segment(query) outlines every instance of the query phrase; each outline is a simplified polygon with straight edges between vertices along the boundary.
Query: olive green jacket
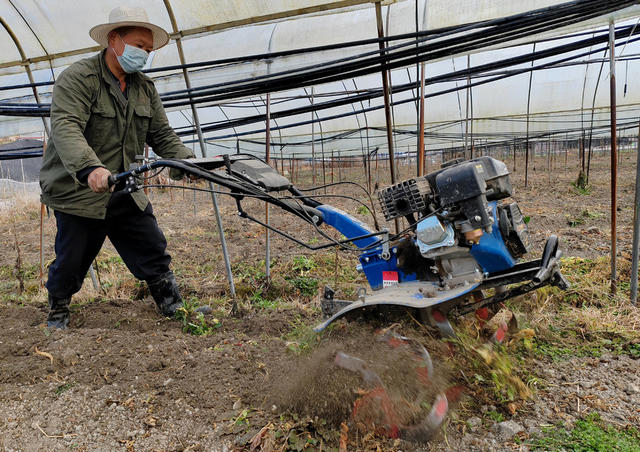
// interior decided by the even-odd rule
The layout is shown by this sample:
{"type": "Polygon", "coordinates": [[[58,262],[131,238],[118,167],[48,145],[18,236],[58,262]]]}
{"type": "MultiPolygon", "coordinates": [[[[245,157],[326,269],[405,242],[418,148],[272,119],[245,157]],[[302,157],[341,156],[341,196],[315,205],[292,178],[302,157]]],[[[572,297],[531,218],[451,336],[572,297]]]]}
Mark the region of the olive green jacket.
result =
{"type": "MultiPolygon", "coordinates": [[[[51,109],[51,136],[46,149],[40,174],[41,198],[42,202],[55,210],[84,217],[103,219],[106,213],[106,207],[110,197],[110,193],[94,193],[87,185],[78,180],[77,173],[85,168],[95,166],[105,167],[112,173],[128,170],[136,155],[143,155],[145,142],[152,147],[155,153],[165,158],[189,158],[194,156],[192,151],[182,143],[169,124],[159,96],[151,79],[140,73],[130,74],[127,81],[127,99],[123,96],[115,78],[108,69],[104,60],[104,51],[94,56],[74,63],[62,73],[54,85],[51,109]]],[[[131,194],[139,208],[143,210],[149,202],[142,190],[131,194]]]]}

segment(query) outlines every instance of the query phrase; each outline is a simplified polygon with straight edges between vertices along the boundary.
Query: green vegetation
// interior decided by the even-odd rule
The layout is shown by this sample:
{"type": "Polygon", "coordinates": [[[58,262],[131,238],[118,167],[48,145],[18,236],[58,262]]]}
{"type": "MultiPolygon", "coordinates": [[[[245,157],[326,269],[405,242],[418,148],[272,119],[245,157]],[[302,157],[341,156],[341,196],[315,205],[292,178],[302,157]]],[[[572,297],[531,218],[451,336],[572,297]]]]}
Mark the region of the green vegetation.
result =
{"type": "Polygon", "coordinates": [[[567,222],[570,227],[574,227],[579,226],[585,224],[588,219],[600,219],[605,215],[596,211],[592,211],[588,209],[584,209],[586,210],[582,210],[578,216],[574,217],[567,215],[567,222]]]}
{"type": "Polygon", "coordinates": [[[176,319],[182,322],[182,331],[185,333],[200,336],[208,335],[214,333],[216,329],[221,327],[222,323],[216,318],[208,319],[200,312],[195,311],[199,307],[199,303],[196,298],[184,299],[184,306],[178,309],[175,315],[176,319]]]}
{"type": "Polygon", "coordinates": [[[613,451],[640,452],[640,432],[637,428],[617,429],[604,423],[597,413],[590,413],[585,418],[578,420],[572,430],[567,430],[561,425],[543,428],[543,433],[532,439],[528,444],[532,450],[588,452],[608,452],[613,451]]]}
{"type": "Polygon", "coordinates": [[[55,393],[56,395],[60,395],[64,392],[68,390],[74,386],[76,384],[71,382],[71,383],[62,384],[56,388],[55,393]]]}
{"type": "Polygon", "coordinates": [[[310,352],[319,341],[320,337],[320,334],[316,333],[311,326],[304,323],[301,318],[298,317],[292,324],[292,329],[283,337],[287,344],[287,349],[298,355],[310,352]]]}
{"type": "Polygon", "coordinates": [[[295,272],[299,272],[301,276],[303,276],[316,269],[318,266],[313,258],[314,257],[300,256],[295,256],[292,261],[291,269],[295,272]]]}
{"type": "Polygon", "coordinates": [[[489,410],[491,411],[487,411],[486,415],[494,422],[500,423],[499,422],[504,422],[504,418],[503,414],[499,413],[498,412],[494,410],[489,410]]]}
{"type": "Polygon", "coordinates": [[[235,426],[240,426],[249,427],[250,423],[249,420],[250,414],[250,410],[248,409],[244,409],[233,419],[232,424],[235,426]]]}

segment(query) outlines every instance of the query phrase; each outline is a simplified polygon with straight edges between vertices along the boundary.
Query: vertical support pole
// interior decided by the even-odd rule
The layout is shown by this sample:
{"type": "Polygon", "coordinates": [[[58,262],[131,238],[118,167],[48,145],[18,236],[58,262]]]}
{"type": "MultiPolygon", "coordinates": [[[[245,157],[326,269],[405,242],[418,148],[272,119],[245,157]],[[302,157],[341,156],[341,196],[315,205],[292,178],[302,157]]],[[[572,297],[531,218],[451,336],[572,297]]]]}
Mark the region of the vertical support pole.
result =
{"type": "MultiPolygon", "coordinates": [[[[417,162],[416,175],[419,177],[423,175],[424,169],[424,137],[423,135],[424,113],[420,111],[423,107],[422,100],[424,96],[421,79],[424,80],[424,62],[420,63],[416,62],[416,97],[420,96],[420,101],[416,103],[417,138],[416,150],[417,162]]],[[[415,46],[417,55],[419,52],[418,34],[420,30],[419,23],[419,1],[415,0],[415,6],[414,10],[415,16],[415,23],[416,41],[415,46]]],[[[409,69],[407,67],[407,73],[410,79],[409,69]]]]}
{"type": "MultiPolygon", "coordinates": [[[[267,165],[270,165],[270,147],[271,145],[270,140],[271,136],[270,131],[270,93],[266,93],[266,118],[265,141],[266,145],[265,158],[267,165]]],[[[265,275],[267,284],[270,284],[270,229],[265,228],[266,235],[265,256],[265,275]]],[[[265,202],[265,223],[269,226],[269,203],[265,202]]],[[[277,161],[276,166],[277,168],[277,161]]]]}
{"type": "Polygon", "coordinates": [[[425,169],[425,156],[424,133],[425,111],[424,112],[425,104],[424,90],[425,80],[425,64],[423,61],[420,66],[420,90],[419,125],[418,150],[417,148],[418,156],[418,161],[417,176],[423,176],[425,169]]]}
{"type": "Polygon", "coordinates": [[[335,164],[334,155],[334,151],[332,148],[331,153],[331,182],[333,185],[334,181],[334,170],[335,164]]]}
{"type": "Polygon", "coordinates": [[[291,155],[290,154],[288,161],[288,165],[289,177],[293,182],[293,159],[291,155]]]}
{"type": "Polygon", "coordinates": [[[638,273],[638,268],[640,240],[640,124],[639,124],[637,148],[636,178],[635,185],[634,214],[633,221],[634,225],[633,234],[631,279],[630,284],[630,300],[633,305],[637,305],[638,273]]]}
{"type": "Polygon", "coordinates": [[[327,189],[326,184],[327,186],[326,173],[326,164],[324,146],[324,141],[323,137],[322,128],[321,129],[321,145],[322,163],[323,181],[323,185],[325,185],[324,190],[325,195],[327,193],[327,189]]]}
{"type": "MultiPolygon", "coordinates": [[[[528,179],[529,157],[529,132],[530,110],[530,105],[532,84],[533,70],[531,70],[530,73],[528,91],[527,109],[526,124],[525,154],[525,187],[529,186],[528,185],[528,179]]],[[[535,53],[536,48],[536,44],[534,41],[532,53],[535,53]]],[[[531,65],[533,68],[534,62],[532,59],[531,65]]]]}
{"type": "MultiPolygon", "coordinates": [[[[217,196],[215,192],[215,185],[209,181],[209,187],[212,191],[211,196],[218,227],[218,232],[220,237],[222,252],[225,264],[225,268],[230,288],[231,297],[235,300],[232,309],[235,313],[237,306],[235,302],[236,294],[232,271],[226,243],[222,221],[217,201],[217,196]]],[[[206,158],[206,146],[203,137],[198,114],[195,104],[191,102],[192,115],[196,129],[201,150],[202,156],[206,158]]],[[[163,0],[172,25],[174,34],[179,32],[173,11],[169,0],[163,0]]],[[[185,65],[186,63],[180,36],[175,39],[181,65],[185,65]]],[[[191,93],[191,85],[189,75],[187,69],[183,66],[183,74],[188,92],[191,93]]]]}
{"type": "Polygon", "coordinates": [[[516,162],[517,146],[517,140],[518,139],[514,138],[513,147],[513,170],[514,174],[516,171],[516,167],[517,161],[516,162]]]}
{"type": "MultiPolygon", "coordinates": [[[[384,101],[384,106],[386,123],[387,139],[389,159],[389,164],[391,179],[391,183],[395,184],[396,179],[395,168],[392,125],[389,93],[388,78],[388,70],[382,70],[381,74],[382,78],[384,101]]],[[[382,40],[384,33],[382,19],[381,4],[379,0],[375,4],[378,38],[380,38],[379,45],[381,57],[384,57],[386,44],[382,40]]],[[[400,225],[397,217],[394,221],[397,234],[400,230],[400,225]]]]}
{"type": "Polygon", "coordinates": [[[568,159],[568,144],[569,146],[568,137],[568,133],[566,133],[565,141],[564,146],[564,152],[565,160],[564,158],[565,173],[565,175],[567,171],[568,159]]]}
{"type": "Polygon", "coordinates": [[[468,154],[468,158],[471,159],[472,157],[472,151],[469,147],[469,127],[470,91],[470,82],[471,84],[470,75],[470,55],[467,55],[467,71],[469,71],[467,75],[466,103],[466,109],[465,132],[465,158],[468,154]]]}
{"type": "MultiPolygon", "coordinates": [[[[45,205],[41,203],[40,206],[40,238],[39,251],[40,285],[40,289],[44,288],[44,252],[43,248],[44,242],[44,225],[45,205]]],[[[46,150],[46,138],[43,142],[43,157],[46,150]]]]}
{"type": "MultiPolygon", "coordinates": [[[[315,188],[316,184],[315,159],[315,130],[314,113],[312,110],[311,115],[311,147],[312,161],[311,165],[312,175],[312,184],[315,188]]],[[[311,90],[311,101],[310,101],[312,108],[314,104],[314,88],[312,85],[311,90]]]]}
{"type": "Polygon", "coordinates": [[[610,68],[610,104],[611,138],[611,291],[614,295],[617,290],[617,197],[617,168],[618,162],[617,158],[616,109],[616,89],[615,66],[615,27],[613,19],[609,25],[609,42],[610,56],[609,60],[610,68]]]}
{"type": "MultiPolygon", "coordinates": [[[[147,163],[149,158],[149,148],[148,144],[145,143],[144,152],[145,163],[147,163]]],[[[147,186],[149,185],[149,179],[145,177],[143,182],[144,190],[145,195],[148,195],[149,190],[147,186]]]]}
{"type": "Polygon", "coordinates": [[[551,136],[549,136],[549,138],[547,142],[547,167],[549,183],[551,180],[551,136]]]}
{"type": "MultiPolygon", "coordinates": [[[[35,84],[29,61],[26,56],[21,44],[17,37],[7,22],[0,16],[0,23],[9,35],[13,42],[21,58],[22,63],[31,85],[35,84]]],[[[40,286],[43,287],[44,269],[43,240],[44,242],[44,215],[45,207],[41,203],[40,224],[41,222],[40,239],[40,286]]],[[[45,133],[45,148],[46,146],[46,138],[50,138],[50,129],[45,117],[42,117],[42,120],[45,133]]],[[[36,87],[32,86],[33,93],[36,103],[40,103],[39,95],[36,87]]]]}

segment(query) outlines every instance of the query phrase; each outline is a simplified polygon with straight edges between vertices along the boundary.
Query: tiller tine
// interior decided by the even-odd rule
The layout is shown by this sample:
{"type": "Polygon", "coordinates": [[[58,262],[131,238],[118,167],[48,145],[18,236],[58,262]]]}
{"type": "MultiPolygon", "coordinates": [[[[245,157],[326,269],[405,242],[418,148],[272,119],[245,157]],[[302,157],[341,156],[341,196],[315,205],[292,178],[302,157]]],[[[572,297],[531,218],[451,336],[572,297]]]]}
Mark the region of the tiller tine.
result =
{"type": "Polygon", "coordinates": [[[342,352],[337,352],[334,361],[337,366],[353,372],[359,373],[363,379],[372,389],[368,391],[362,396],[354,402],[354,406],[352,412],[352,417],[358,422],[364,423],[367,428],[376,432],[392,438],[399,438],[400,426],[398,420],[398,416],[394,408],[391,400],[378,375],[374,372],[367,368],[365,361],[342,352]]]}
{"type": "Polygon", "coordinates": [[[421,383],[426,386],[428,385],[433,377],[433,372],[434,372],[432,360],[429,353],[418,341],[399,335],[391,330],[387,330],[382,332],[378,339],[385,342],[393,348],[404,347],[408,347],[410,350],[415,361],[419,363],[415,370],[421,383]]]}
{"type": "Polygon", "coordinates": [[[407,425],[400,430],[400,437],[406,440],[423,442],[429,440],[438,430],[444,420],[445,419],[449,409],[449,404],[446,394],[442,393],[437,396],[428,416],[419,424],[407,427],[407,425]]]}
{"type": "MultiPolygon", "coordinates": [[[[505,308],[503,308],[490,318],[481,320],[477,320],[481,329],[485,335],[485,337],[489,337],[490,341],[496,344],[500,344],[503,343],[509,331],[517,329],[517,322],[515,317],[511,311],[505,308]]],[[[477,319],[479,317],[478,312],[476,312],[477,319]]]]}
{"type": "Polygon", "coordinates": [[[378,375],[374,372],[367,368],[365,361],[359,358],[347,354],[343,352],[337,352],[334,361],[337,366],[353,372],[360,373],[364,381],[371,386],[382,386],[382,382],[378,375]]]}
{"type": "MultiPolygon", "coordinates": [[[[369,369],[365,361],[342,352],[338,352],[335,356],[334,363],[339,367],[354,372],[359,373],[367,385],[372,388],[366,392],[354,402],[352,416],[355,421],[364,425],[367,429],[391,438],[400,438],[413,441],[427,441],[438,431],[448,413],[450,404],[458,400],[463,390],[463,386],[454,386],[437,395],[429,413],[422,421],[414,425],[403,425],[391,399],[379,376],[369,369]]],[[[387,329],[379,335],[378,340],[386,343],[394,349],[406,348],[410,351],[412,359],[417,363],[415,370],[418,381],[426,387],[431,385],[433,381],[434,370],[431,358],[426,349],[417,341],[400,335],[387,329]]]]}
{"type": "Polygon", "coordinates": [[[449,338],[453,339],[457,338],[452,326],[445,314],[443,314],[440,310],[436,309],[429,309],[428,312],[428,316],[430,323],[438,329],[443,338],[449,338]]]}

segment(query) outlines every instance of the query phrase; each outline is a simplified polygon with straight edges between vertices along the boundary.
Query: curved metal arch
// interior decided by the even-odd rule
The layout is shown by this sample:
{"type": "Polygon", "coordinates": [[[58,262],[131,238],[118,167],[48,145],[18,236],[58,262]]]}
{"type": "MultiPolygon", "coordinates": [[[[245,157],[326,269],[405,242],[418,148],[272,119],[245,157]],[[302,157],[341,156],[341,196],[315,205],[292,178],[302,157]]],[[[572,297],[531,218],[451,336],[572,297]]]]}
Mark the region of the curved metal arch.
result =
{"type": "MultiPolygon", "coordinates": [[[[41,47],[46,56],[49,57],[51,56],[35,31],[31,26],[22,13],[15,5],[12,0],[8,0],[11,5],[20,16],[35,38],[41,47]]],[[[52,79],[55,83],[55,75],[51,59],[49,59],[49,64],[52,76],[52,79]]]]}
{"type": "MultiPolygon", "coordinates": [[[[192,36],[245,26],[258,24],[276,20],[287,19],[308,14],[341,9],[368,3],[376,0],[337,0],[330,3],[302,8],[288,10],[256,17],[250,17],[212,25],[193,28],[184,30],[180,30],[173,24],[175,18],[172,19],[173,32],[170,37],[175,40],[188,36],[192,36]]],[[[59,58],[95,52],[101,50],[102,46],[95,46],[78,49],[32,58],[30,63],[35,63],[45,61],[52,61],[59,58]]],[[[1,63],[0,68],[13,67],[22,65],[22,61],[10,61],[12,62],[1,63]]],[[[163,0],[166,8],[171,11],[170,16],[174,18],[172,10],[167,0],[163,0]]]]}
{"type": "MultiPolygon", "coordinates": [[[[19,53],[22,60],[22,64],[24,67],[30,82],[33,86],[35,83],[29,61],[17,37],[7,22],[0,15],[0,22],[7,32],[11,38],[15,45],[19,53]]],[[[49,137],[50,135],[50,129],[44,116],[42,119],[46,135],[49,137]]],[[[38,94],[37,89],[34,85],[32,88],[33,89],[34,97],[37,103],[40,103],[39,95],[38,94]]]]}

